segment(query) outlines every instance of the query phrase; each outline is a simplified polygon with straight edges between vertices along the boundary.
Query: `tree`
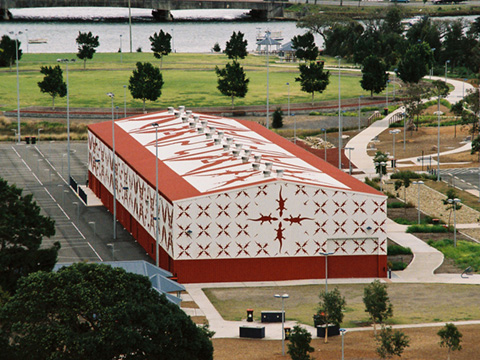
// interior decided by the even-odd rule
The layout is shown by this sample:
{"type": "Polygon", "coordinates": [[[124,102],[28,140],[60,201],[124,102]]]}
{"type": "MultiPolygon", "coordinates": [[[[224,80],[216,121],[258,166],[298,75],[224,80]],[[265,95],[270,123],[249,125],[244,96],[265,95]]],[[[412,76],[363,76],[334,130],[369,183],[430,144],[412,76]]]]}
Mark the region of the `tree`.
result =
{"type": "Polygon", "coordinates": [[[34,202],[31,194],[23,196],[22,190],[13,185],[8,185],[7,181],[0,178],[0,287],[9,292],[14,292],[20,278],[36,271],[51,271],[56,262],[60,244],[56,241],[52,247],[41,247],[43,237],[52,237],[55,233],[54,220],[42,215],[40,207],[34,202]]]}
{"type": "Polygon", "coordinates": [[[304,34],[296,36],[292,38],[292,49],[295,50],[295,54],[296,58],[307,61],[313,61],[317,59],[319,52],[318,48],[315,43],[313,33],[310,31],[304,34]]]}
{"type": "Polygon", "coordinates": [[[54,67],[48,66],[42,66],[40,72],[45,75],[43,80],[40,82],[38,82],[41,92],[49,94],[52,98],[52,108],[55,109],[55,96],[63,97],[66,95],[67,91],[66,83],[63,80],[63,73],[61,68],[58,64],[54,67]]]}
{"type": "MultiPolygon", "coordinates": [[[[0,41],[0,67],[4,67],[8,66],[11,67],[15,63],[16,59],[16,50],[15,39],[11,39],[8,35],[3,35],[0,41]]],[[[22,51],[20,48],[22,42],[18,41],[18,60],[20,60],[22,55],[22,51]]]]}
{"type": "Polygon", "coordinates": [[[455,211],[461,209],[462,206],[460,202],[456,202],[454,201],[457,197],[457,195],[455,189],[451,188],[447,190],[446,194],[447,198],[442,200],[442,203],[446,206],[446,210],[449,210],[449,214],[448,227],[450,227],[450,221],[453,210],[455,207],[455,211]],[[451,202],[448,201],[450,200],[451,202]]]}
{"type": "Polygon", "coordinates": [[[393,331],[391,327],[382,327],[379,336],[376,337],[376,339],[378,346],[376,350],[379,355],[382,359],[386,359],[395,356],[401,356],[405,348],[409,346],[409,337],[402,332],[398,330],[393,331]]]}
{"type": "Polygon", "coordinates": [[[161,90],[164,83],[162,74],[158,68],[147,62],[145,63],[137,62],[136,65],[137,69],[132,71],[133,73],[129,80],[129,84],[128,88],[131,94],[134,99],[141,99],[143,102],[143,111],[145,111],[145,100],[156,101],[161,95],[161,90]]]}
{"type": "Polygon", "coordinates": [[[302,91],[312,94],[312,106],[314,102],[314,93],[317,92],[321,93],[325,90],[329,83],[330,71],[324,71],[324,62],[311,62],[308,64],[299,64],[300,76],[294,79],[300,82],[302,91]]]}
{"type": "Polygon", "coordinates": [[[409,47],[401,59],[398,65],[397,76],[403,81],[407,83],[417,83],[426,75],[427,75],[433,63],[433,54],[430,47],[427,43],[423,42],[412,45],[409,47]]]}
{"type": "Polygon", "coordinates": [[[164,33],[162,29],[158,34],[154,32],[154,35],[149,37],[149,39],[151,42],[151,50],[153,51],[154,57],[161,60],[161,69],[163,64],[163,56],[167,56],[171,51],[171,40],[172,36],[168,33],[164,33]]]}
{"type": "Polygon", "coordinates": [[[462,334],[454,324],[450,323],[446,323],[444,327],[436,333],[440,336],[440,346],[448,348],[448,355],[447,359],[450,360],[450,353],[453,351],[459,351],[462,349],[461,342],[462,334]]]}
{"type": "Polygon", "coordinates": [[[92,32],[84,33],[80,32],[76,39],[76,43],[78,44],[78,50],[77,57],[84,61],[84,70],[85,68],[87,59],[92,59],[97,47],[99,46],[99,36],[93,36],[92,32]]]}
{"type": "Polygon", "coordinates": [[[390,301],[387,291],[387,285],[382,283],[378,280],[376,280],[364,288],[364,292],[363,301],[365,305],[365,311],[369,314],[374,326],[374,334],[376,337],[376,324],[379,323],[379,324],[393,315],[393,306],[390,301]]]}
{"type": "Polygon", "coordinates": [[[232,109],[234,106],[234,97],[244,98],[248,91],[248,87],[249,79],[246,78],[246,75],[243,69],[238,62],[234,61],[231,63],[227,63],[225,68],[221,69],[216,65],[215,71],[218,77],[217,84],[218,82],[217,88],[222,94],[231,98],[232,109]]]}
{"type": "Polygon", "coordinates": [[[413,130],[415,127],[413,121],[416,115],[417,119],[417,123],[416,130],[418,130],[419,117],[425,108],[422,100],[430,97],[430,94],[425,90],[425,86],[422,84],[409,84],[406,88],[403,103],[405,108],[405,112],[406,116],[404,120],[406,122],[408,118],[408,123],[405,128],[413,130]]]}
{"type": "Polygon", "coordinates": [[[217,53],[219,53],[221,51],[220,44],[219,46],[218,42],[216,42],[213,47],[212,50],[217,53]]]}
{"type": "Polygon", "coordinates": [[[378,174],[382,173],[382,175],[385,175],[387,173],[386,166],[381,166],[380,163],[385,162],[383,163],[387,163],[388,159],[388,155],[380,151],[377,151],[374,156],[373,160],[375,167],[377,175],[378,174]],[[374,163],[378,163],[378,165],[377,165],[374,163]]]}
{"type": "Polygon", "coordinates": [[[153,289],[148,278],[140,275],[129,273],[122,269],[99,264],[76,263],[55,273],[39,272],[30,275],[20,281],[18,291],[0,311],[1,337],[10,341],[8,348],[14,355],[12,360],[23,359],[95,359],[99,360],[124,359],[194,359],[205,360],[213,359],[213,347],[206,331],[196,326],[184,312],[153,289]]]}
{"type": "Polygon", "coordinates": [[[342,297],[340,292],[337,287],[333,291],[327,292],[322,291],[320,294],[319,308],[317,313],[320,317],[322,323],[326,325],[325,338],[325,343],[327,343],[328,337],[328,333],[327,329],[329,324],[332,324],[338,326],[342,323],[346,304],[345,297],[342,297]]]}
{"type": "Polygon", "coordinates": [[[247,55],[247,47],[248,43],[247,40],[244,40],[244,34],[239,31],[238,33],[234,32],[231,36],[230,40],[226,42],[225,53],[229,59],[233,59],[235,63],[239,58],[244,59],[247,55]]]}
{"type": "Polygon", "coordinates": [[[305,329],[297,325],[295,325],[290,335],[290,342],[288,345],[288,350],[287,352],[290,356],[292,360],[309,360],[313,358],[308,354],[314,351],[314,348],[310,346],[312,335],[305,329]]]}
{"type": "Polygon", "coordinates": [[[370,55],[363,61],[362,66],[362,78],[360,82],[363,89],[371,92],[371,96],[373,96],[373,93],[379,93],[383,91],[386,87],[389,76],[387,72],[387,68],[384,62],[374,55],[370,55]]]}
{"type": "Polygon", "coordinates": [[[277,107],[272,116],[273,120],[272,121],[272,127],[275,129],[283,127],[283,112],[280,107],[277,107]]]}

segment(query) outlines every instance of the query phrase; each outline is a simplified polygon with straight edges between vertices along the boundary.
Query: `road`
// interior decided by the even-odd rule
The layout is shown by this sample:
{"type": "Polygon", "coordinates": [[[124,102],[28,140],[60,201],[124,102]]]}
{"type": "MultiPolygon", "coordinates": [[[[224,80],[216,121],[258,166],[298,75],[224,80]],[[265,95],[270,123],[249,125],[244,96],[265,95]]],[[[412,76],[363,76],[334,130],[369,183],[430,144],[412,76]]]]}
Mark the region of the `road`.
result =
{"type": "MultiPolygon", "coordinates": [[[[44,246],[49,246],[55,241],[59,241],[62,247],[59,253],[58,262],[132,260],[144,260],[152,262],[143,249],[137,244],[133,238],[121,225],[117,224],[117,240],[113,242],[113,224],[112,215],[102,206],[86,206],[78,196],[67,185],[66,179],[68,178],[66,142],[57,142],[51,141],[32,145],[8,143],[0,143],[0,176],[12,184],[24,189],[24,194],[32,193],[43,214],[55,219],[56,235],[49,239],[45,238],[43,242],[44,246]]],[[[87,173],[87,147],[86,142],[71,142],[71,174],[79,184],[85,184],[87,173]]]]}
{"type": "Polygon", "coordinates": [[[478,166],[473,168],[462,168],[442,169],[440,172],[442,179],[443,180],[456,187],[463,190],[478,190],[480,177],[478,166]]]}

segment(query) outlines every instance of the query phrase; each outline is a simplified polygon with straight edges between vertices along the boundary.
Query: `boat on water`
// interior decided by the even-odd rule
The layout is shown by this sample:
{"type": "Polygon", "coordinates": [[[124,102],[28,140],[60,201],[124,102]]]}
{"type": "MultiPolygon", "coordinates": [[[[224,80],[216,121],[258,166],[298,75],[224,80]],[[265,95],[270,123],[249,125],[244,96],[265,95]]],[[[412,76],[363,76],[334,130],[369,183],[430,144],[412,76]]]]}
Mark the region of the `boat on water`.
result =
{"type": "Polygon", "coordinates": [[[43,44],[48,42],[48,40],[46,39],[29,39],[28,42],[30,44],[43,44]]]}

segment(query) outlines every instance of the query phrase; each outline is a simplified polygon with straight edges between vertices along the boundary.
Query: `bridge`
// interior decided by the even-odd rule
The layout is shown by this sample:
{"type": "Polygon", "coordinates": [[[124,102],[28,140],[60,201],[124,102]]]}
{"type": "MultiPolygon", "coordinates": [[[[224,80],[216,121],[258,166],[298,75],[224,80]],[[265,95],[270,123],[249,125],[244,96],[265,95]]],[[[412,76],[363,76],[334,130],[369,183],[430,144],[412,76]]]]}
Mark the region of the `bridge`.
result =
{"type": "Polygon", "coordinates": [[[11,19],[11,14],[8,9],[29,8],[60,7],[108,7],[141,8],[152,9],[152,16],[159,21],[172,21],[170,10],[195,9],[247,9],[251,10],[251,15],[256,18],[269,19],[283,17],[283,7],[287,4],[286,0],[281,1],[243,0],[102,0],[0,0],[0,18],[7,20],[11,19]]]}

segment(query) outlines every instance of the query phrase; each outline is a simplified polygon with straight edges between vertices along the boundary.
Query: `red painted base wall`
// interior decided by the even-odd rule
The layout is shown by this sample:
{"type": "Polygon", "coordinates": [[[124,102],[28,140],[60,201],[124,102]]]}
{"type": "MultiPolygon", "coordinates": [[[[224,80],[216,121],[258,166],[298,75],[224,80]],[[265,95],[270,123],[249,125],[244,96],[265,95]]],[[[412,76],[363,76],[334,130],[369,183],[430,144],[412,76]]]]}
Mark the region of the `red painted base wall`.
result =
{"type": "MultiPolygon", "coordinates": [[[[242,259],[175,260],[170,257],[160,246],[159,263],[160,267],[173,273],[181,283],[223,282],[263,281],[273,281],[307,279],[325,279],[325,258],[321,256],[315,257],[290,257],[268,258],[242,259]]],[[[361,278],[386,277],[387,271],[387,255],[360,255],[356,256],[328,256],[328,278],[361,278]]],[[[122,205],[117,202],[117,219],[132,235],[146,251],[152,259],[156,259],[155,250],[155,239],[151,236],[147,232],[122,205]]],[[[89,186],[109,211],[113,212],[113,196],[89,171],[89,186]]]]}

